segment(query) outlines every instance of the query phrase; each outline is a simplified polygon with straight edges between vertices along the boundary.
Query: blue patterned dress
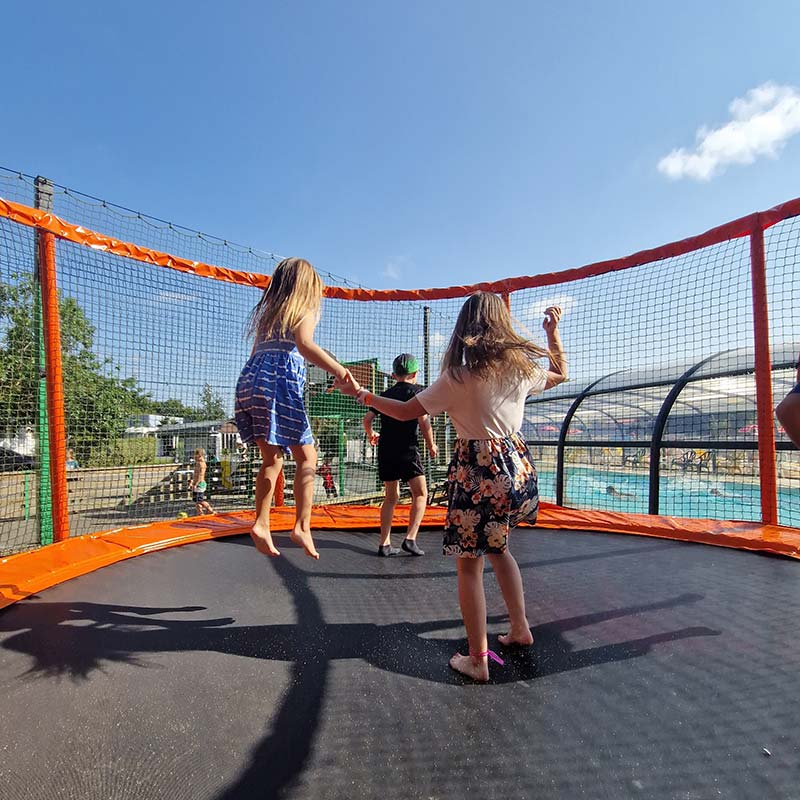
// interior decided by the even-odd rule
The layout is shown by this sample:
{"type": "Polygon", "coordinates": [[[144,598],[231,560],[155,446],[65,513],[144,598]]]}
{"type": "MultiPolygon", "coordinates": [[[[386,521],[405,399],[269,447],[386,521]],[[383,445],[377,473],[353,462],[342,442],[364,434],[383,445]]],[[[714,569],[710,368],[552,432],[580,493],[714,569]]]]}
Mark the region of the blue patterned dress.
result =
{"type": "Polygon", "coordinates": [[[299,445],[313,444],[313,437],[303,398],[306,379],[306,365],[293,340],[272,339],[260,342],[245,365],[238,380],[236,390],[235,419],[242,441],[251,445],[258,439],[264,440],[267,444],[284,447],[299,445]]]}

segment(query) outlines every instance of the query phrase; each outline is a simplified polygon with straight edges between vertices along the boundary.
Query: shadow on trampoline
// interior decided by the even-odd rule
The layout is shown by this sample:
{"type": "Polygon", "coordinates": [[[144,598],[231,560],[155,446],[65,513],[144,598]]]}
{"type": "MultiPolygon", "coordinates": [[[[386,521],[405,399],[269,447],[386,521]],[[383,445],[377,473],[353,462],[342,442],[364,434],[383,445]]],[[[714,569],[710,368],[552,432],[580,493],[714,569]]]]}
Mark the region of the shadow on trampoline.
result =
{"type": "MultiPolygon", "coordinates": [[[[518,559],[518,567],[522,570],[627,556],[639,556],[645,553],[649,554],[657,551],[674,550],[679,543],[671,541],[661,543],[649,542],[645,545],[605,550],[597,553],[585,553],[554,558],[524,561],[518,559]]],[[[372,572],[368,573],[314,572],[314,578],[326,578],[356,580],[397,580],[438,578],[451,576],[455,578],[456,572],[454,567],[446,570],[423,572],[416,571],[407,573],[387,572],[383,574],[372,572]]],[[[323,540],[316,543],[318,551],[341,550],[349,551],[360,557],[377,558],[372,540],[368,546],[357,545],[342,541],[323,540]]],[[[232,536],[217,540],[223,544],[239,545],[254,548],[249,536],[232,536]]],[[[294,547],[288,540],[288,531],[275,534],[276,545],[280,548],[287,546],[294,547]]],[[[404,555],[391,559],[391,564],[406,564],[418,566],[417,559],[404,555]]],[[[485,573],[492,573],[491,564],[487,558],[485,565],[485,573]]]]}
{"type": "MultiPolygon", "coordinates": [[[[274,559],[273,564],[295,606],[297,624],[235,626],[231,617],[187,620],[163,619],[162,614],[203,612],[204,606],[162,607],[134,607],[88,602],[67,603],[25,602],[0,612],[0,631],[12,634],[1,643],[4,649],[28,655],[34,663],[20,678],[64,676],[81,681],[113,661],[153,669],[143,656],[161,652],[216,652],[250,658],[284,661],[292,664],[286,691],[263,739],[254,747],[248,764],[233,783],[218,795],[217,800],[278,797],[297,782],[304,769],[320,726],[329,669],[335,659],[356,659],[395,674],[441,684],[462,685],[465,680],[448,669],[447,661],[464,640],[451,638],[425,638],[425,634],[461,626],[460,619],[382,625],[359,623],[325,623],[319,601],[308,584],[311,576],[287,559],[274,559]]],[[[635,639],[576,650],[563,635],[569,631],[616,618],[693,603],[703,598],[698,594],[683,594],[655,602],[616,608],[544,623],[533,628],[537,644],[527,652],[511,652],[504,667],[493,669],[493,685],[544,678],[548,675],[641,657],[658,644],[694,637],[715,636],[721,632],[705,627],[686,627],[635,639]]],[[[500,623],[505,617],[490,617],[490,623],[500,623]]]]}

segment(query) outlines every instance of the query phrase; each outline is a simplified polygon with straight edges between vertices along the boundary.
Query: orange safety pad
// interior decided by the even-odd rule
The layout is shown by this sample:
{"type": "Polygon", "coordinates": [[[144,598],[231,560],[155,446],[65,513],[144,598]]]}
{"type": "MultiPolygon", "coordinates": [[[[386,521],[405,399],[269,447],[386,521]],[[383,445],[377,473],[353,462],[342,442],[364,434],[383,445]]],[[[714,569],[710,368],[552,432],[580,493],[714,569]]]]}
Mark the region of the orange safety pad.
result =
{"type": "Polygon", "coordinates": [[[564,530],[591,531],[640,535],[764,552],[800,559],[800,529],[776,525],[765,525],[755,522],[700,519],[600,511],[574,510],[542,502],[536,527],[564,530]]]}
{"type": "MultiPolygon", "coordinates": [[[[756,212],[716,227],[701,234],[627,256],[552,273],[517,277],[469,285],[422,289],[402,290],[396,289],[378,290],[331,286],[325,286],[325,296],[343,300],[366,301],[431,300],[465,297],[479,290],[505,294],[522,289],[554,285],[625,269],[684,254],[728,240],[749,235],[756,229],[763,230],[785,219],[800,215],[800,197],[762,212],[756,212]]],[[[101,251],[133,259],[141,262],[238,284],[265,289],[270,280],[268,276],[192,261],[119,240],[68,222],[50,213],[0,198],[0,216],[17,223],[51,232],[57,237],[101,251]]]]}
{"type": "MultiPolygon", "coordinates": [[[[153,523],[71,538],[36,550],[0,559],[0,609],[50,587],[116,562],[158,550],[247,532],[254,518],[252,510],[153,523]]],[[[633,534],[774,553],[800,559],[800,529],[777,526],[765,526],[757,523],[691,519],[594,511],[580,511],[542,503],[536,528],[633,534]]],[[[320,530],[380,530],[379,508],[372,506],[329,505],[314,507],[312,514],[312,528],[320,530]]],[[[294,507],[275,507],[270,515],[273,532],[288,532],[294,524],[294,507]]],[[[424,528],[441,528],[444,524],[446,511],[445,507],[428,507],[423,522],[424,528]]],[[[396,527],[403,527],[408,523],[409,506],[398,506],[394,520],[396,527]]]]}

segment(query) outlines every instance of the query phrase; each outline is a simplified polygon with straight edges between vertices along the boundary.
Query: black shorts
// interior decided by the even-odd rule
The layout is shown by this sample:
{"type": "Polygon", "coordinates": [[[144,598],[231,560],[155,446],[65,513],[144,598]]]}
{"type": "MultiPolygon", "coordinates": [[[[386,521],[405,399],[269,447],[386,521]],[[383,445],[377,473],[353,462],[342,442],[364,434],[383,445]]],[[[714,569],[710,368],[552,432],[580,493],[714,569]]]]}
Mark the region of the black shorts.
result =
{"type": "Polygon", "coordinates": [[[196,491],[192,493],[192,501],[195,503],[201,503],[206,502],[205,492],[200,492],[196,491]]]}
{"type": "Polygon", "coordinates": [[[378,464],[378,470],[379,478],[382,482],[386,482],[399,480],[408,481],[413,478],[424,475],[419,451],[415,448],[399,455],[393,453],[390,457],[379,453],[378,464]]]}

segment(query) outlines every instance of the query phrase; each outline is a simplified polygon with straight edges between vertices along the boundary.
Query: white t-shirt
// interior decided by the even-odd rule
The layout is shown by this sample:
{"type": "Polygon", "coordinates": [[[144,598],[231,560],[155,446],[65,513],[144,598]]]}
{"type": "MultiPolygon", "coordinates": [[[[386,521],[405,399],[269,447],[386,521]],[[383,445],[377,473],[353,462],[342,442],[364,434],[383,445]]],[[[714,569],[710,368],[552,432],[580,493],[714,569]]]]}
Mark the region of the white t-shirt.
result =
{"type": "Polygon", "coordinates": [[[542,369],[529,381],[498,383],[479,379],[464,371],[462,382],[456,381],[447,371],[427,388],[417,394],[416,398],[431,417],[446,410],[453,422],[459,438],[472,439],[503,438],[519,432],[522,424],[526,396],[543,392],[546,382],[546,372],[542,369]]]}

